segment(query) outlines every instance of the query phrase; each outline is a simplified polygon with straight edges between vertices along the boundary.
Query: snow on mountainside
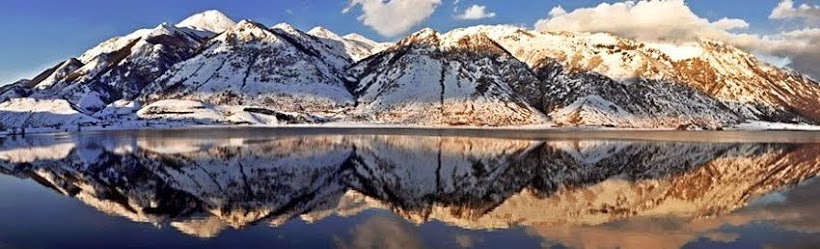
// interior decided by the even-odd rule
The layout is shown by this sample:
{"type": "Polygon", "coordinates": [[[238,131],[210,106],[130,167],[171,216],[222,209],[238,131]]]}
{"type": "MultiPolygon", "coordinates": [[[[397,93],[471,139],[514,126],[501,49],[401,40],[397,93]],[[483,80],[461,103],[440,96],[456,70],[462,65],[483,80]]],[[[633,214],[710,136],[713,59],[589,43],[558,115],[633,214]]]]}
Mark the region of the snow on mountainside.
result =
{"type": "Polygon", "coordinates": [[[84,64],[75,58],[70,59],[65,61],[54,68],[47,70],[34,78],[30,81],[37,84],[32,87],[37,90],[41,90],[46,89],[50,87],[54,84],[68,76],[71,73],[84,66],[84,64]]]}
{"type": "Polygon", "coordinates": [[[715,41],[704,41],[700,43],[706,52],[701,56],[674,63],[679,79],[692,87],[704,92],[718,100],[722,101],[747,118],[759,120],[781,122],[805,122],[820,124],[820,109],[816,108],[820,99],[820,84],[794,71],[775,67],[766,63],[749,53],[723,43],[715,41]]]}
{"type": "Polygon", "coordinates": [[[361,35],[355,33],[351,33],[343,36],[343,38],[360,46],[370,49],[371,55],[382,51],[388,48],[394,44],[387,42],[376,42],[368,38],[361,35]]]}
{"type": "Polygon", "coordinates": [[[353,97],[345,87],[341,71],[351,60],[327,50],[312,37],[286,25],[278,25],[270,30],[260,24],[245,20],[204,44],[204,50],[192,58],[176,65],[144,91],[146,103],[166,99],[178,99],[195,100],[217,105],[254,105],[284,111],[328,112],[354,105],[353,97]]]}
{"type": "Polygon", "coordinates": [[[191,16],[176,24],[177,27],[184,27],[193,29],[197,30],[206,31],[214,33],[221,33],[237,24],[227,16],[221,12],[217,10],[209,10],[191,16]]]}
{"type": "MultiPolygon", "coordinates": [[[[472,126],[534,124],[550,120],[558,126],[606,126],[626,128],[697,128],[718,129],[752,121],[820,124],[820,84],[794,71],[774,67],[737,48],[718,42],[705,40],[680,44],[643,43],[606,33],[538,32],[511,26],[479,26],[456,29],[445,34],[423,29],[395,44],[375,42],[356,33],[342,36],[319,26],[305,33],[285,23],[269,27],[249,21],[236,23],[219,11],[212,10],[194,15],[175,25],[163,24],[102,42],[76,58],[70,58],[28,80],[0,87],[0,103],[19,98],[64,101],[78,112],[114,124],[118,120],[211,120],[205,123],[230,124],[266,124],[338,121],[426,125],[465,125],[472,126]],[[190,113],[191,103],[198,103],[214,111],[205,118],[190,113]],[[167,110],[165,114],[157,115],[137,111],[164,100],[153,107],[167,110]]],[[[6,112],[2,118],[25,126],[40,125],[19,112],[6,112]]],[[[49,109],[50,101],[17,101],[34,105],[25,109],[49,109]]]]}
{"type": "MultiPolygon", "coordinates": [[[[756,59],[753,55],[722,43],[705,40],[697,43],[675,44],[646,44],[604,33],[536,32],[510,26],[477,26],[461,30],[465,32],[487,34],[533,69],[545,83],[561,85],[566,78],[579,78],[583,81],[595,81],[580,74],[599,74],[623,86],[629,86],[637,82],[642,84],[651,83],[648,87],[656,89],[660,83],[665,89],[677,84],[703,93],[686,93],[685,97],[696,94],[695,101],[716,112],[707,116],[728,116],[722,109],[700,100],[705,96],[719,101],[742,118],[767,121],[820,123],[820,113],[813,106],[820,97],[820,84],[791,71],[774,67],[756,59]],[[562,70],[561,74],[551,73],[555,70],[562,70]]],[[[688,103],[684,98],[657,93],[666,99],[660,103],[671,101],[680,106],[660,106],[659,108],[683,112],[675,115],[689,116],[697,113],[690,110],[679,110],[688,103]]],[[[723,123],[731,124],[733,119],[722,118],[723,123]]],[[[575,101],[562,101],[561,106],[575,101]]],[[[601,94],[604,99],[611,98],[601,94]]],[[[579,99],[587,96],[575,96],[579,99]]]]}
{"type": "Polygon", "coordinates": [[[0,86],[0,103],[7,101],[13,98],[18,98],[29,95],[31,90],[31,85],[30,87],[31,80],[27,79],[22,79],[8,85],[0,86]]]}
{"type": "Polygon", "coordinates": [[[694,89],[677,84],[657,80],[637,79],[628,83],[617,81],[595,73],[577,73],[569,72],[558,63],[553,62],[538,68],[535,72],[537,76],[542,79],[546,87],[543,93],[543,110],[549,113],[555,123],[566,126],[581,125],[644,128],[683,128],[687,127],[717,129],[739,123],[743,119],[722,103],[694,89]]]}
{"type": "Polygon", "coordinates": [[[17,98],[1,103],[0,104],[0,123],[4,128],[24,128],[28,126],[35,127],[49,127],[58,129],[69,128],[73,129],[80,125],[88,125],[99,121],[78,111],[65,100],[41,100],[30,98],[17,98]]]}
{"type": "Polygon", "coordinates": [[[186,28],[177,28],[164,23],[152,29],[143,29],[128,35],[107,41],[83,54],[79,59],[70,59],[38,75],[24,86],[13,90],[20,97],[28,97],[40,99],[65,99],[84,113],[92,113],[100,110],[110,103],[120,99],[131,99],[136,97],[145,85],[153,81],[173,65],[190,57],[198,50],[200,42],[210,35],[202,32],[186,28]]]}
{"type": "Polygon", "coordinates": [[[355,119],[383,123],[435,125],[458,125],[491,126],[542,123],[546,117],[529,105],[526,100],[517,94],[515,87],[537,85],[537,79],[529,72],[524,64],[516,60],[486,36],[471,35],[441,34],[430,29],[426,29],[409,36],[394,46],[376,55],[359,62],[348,71],[358,82],[355,91],[359,105],[353,115],[355,119]]]}
{"type": "Polygon", "coordinates": [[[350,34],[343,37],[323,27],[316,27],[307,32],[307,33],[315,37],[319,38],[321,42],[333,50],[340,51],[344,51],[349,57],[355,61],[357,61],[384,50],[389,45],[382,43],[377,43],[362,36],[357,34],[350,34]]]}

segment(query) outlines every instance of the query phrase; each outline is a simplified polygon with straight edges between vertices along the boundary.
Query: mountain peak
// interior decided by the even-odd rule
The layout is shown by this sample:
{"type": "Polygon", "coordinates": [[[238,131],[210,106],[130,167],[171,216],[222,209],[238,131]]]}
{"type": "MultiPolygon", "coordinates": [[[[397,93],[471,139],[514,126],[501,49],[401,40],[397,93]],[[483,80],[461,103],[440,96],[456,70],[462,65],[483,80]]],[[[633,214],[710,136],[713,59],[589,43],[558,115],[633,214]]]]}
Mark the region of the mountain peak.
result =
{"type": "Polygon", "coordinates": [[[307,33],[311,35],[319,37],[328,38],[339,40],[344,39],[342,37],[326,28],[319,26],[317,26],[308,31],[307,33]]]}
{"type": "Polygon", "coordinates": [[[426,27],[412,34],[411,36],[423,36],[438,35],[439,33],[435,30],[431,28],[427,27],[426,27]]]}
{"type": "Polygon", "coordinates": [[[412,34],[403,39],[399,44],[405,45],[414,44],[414,43],[419,44],[424,44],[432,46],[438,46],[440,41],[440,33],[439,33],[431,28],[425,28],[412,34]]]}
{"type": "Polygon", "coordinates": [[[178,27],[184,27],[191,28],[196,30],[207,31],[216,33],[220,33],[237,24],[227,16],[221,12],[217,10],[209,10],[199,13],[195,14],[185,19],[176,25],[178,27]]]}
{"type": "Polygon", "coordinates": [[[301,31],[295,27],[288,23],[279,23],[271,27],[271,29],[278,29],[284,31],[288,33],[301,33],[301,31]]]}
{"type": "Polygon", "coordinates": [[[268,32],[270,31],[270,29],[262,24],[247,19],[243,19],[238,23],[231,27],[225,30],[224,32],[233,32],[231,33],[244,32],[258,30],[262,30],[268,32]]]}
{"type": "Polygon", "coordinates": [[[335,33],[326,28],[321,26],[317,26],[308,31],[308,33],[315,32],[331,33],[335,33]]]}
{"type": "Polygon", "coordinates": [[[219,41],[230,41],[229,44],[234,44],[236,41],[241,43],[255,41],[271,41],[278,40],[272,30],[259,23],[246,19],[225,30],[221,35],[217,36],[219,41]]]}
{"type": "Polygon", "coordinates": [[[343,38],[345,39],[357,41],[361,41],[371,43],[376,43],[376,42],[362,35],[355,33],[349,33],[351,34],[344,35],[343,38]]]}

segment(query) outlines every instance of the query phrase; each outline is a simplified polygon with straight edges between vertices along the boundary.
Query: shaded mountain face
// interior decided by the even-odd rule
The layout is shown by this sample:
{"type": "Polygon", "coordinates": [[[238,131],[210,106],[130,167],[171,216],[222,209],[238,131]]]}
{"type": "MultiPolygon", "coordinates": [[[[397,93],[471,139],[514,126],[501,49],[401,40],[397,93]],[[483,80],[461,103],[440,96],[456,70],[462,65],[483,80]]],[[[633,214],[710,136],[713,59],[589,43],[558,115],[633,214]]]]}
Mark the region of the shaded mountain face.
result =
{"type": "Polygon", "coordinates": [[[757,197],[800,182],[820,173],[817,157],[818,144],[661,142],[605,140],[569,140],[541,141],[483,138],[385,135],[317,135],[313,136],[250,137],[98,136],[58,139],[53,136],[3,139],[0,151],[0,173],[33,180],[64,195],[71,196],[103,212],[128,218],[133,221],[173,226],[185,233],[202,237],[213,237],[226,227],[239,228],[265,222],[275,227],[297,217],[315,222],[331,215],[349,216],[367,209],[388,209],[413,222],[420,223],[434,220],[469,229],[496,229],[514,226],[573,225],[595,225],[635,217],[672,215],[694,220],[734,211],[757,197]]]}
{"type": "Polygon", "coordinates": [[[0,86],[0,102],[4,102],[10,99],[14,98],[18,98],[29,95],[31,90],[30,84],[31,80],[27,79],[22,79],[17,81],[10,84],[4,86],[0,86]]]}
{"type": "Polygon", "coordinates": [[[396,45],[376,55],[359,62],[348,71],[357,83],[353,89],[359,103],[353,119],[382,123],[437,125],[466,125],[489,126],[530,124],[543,122],[545,118],[541,113],[530,106],[527,99],[516,93],[517,88],[538,88],[538,81],[523,64],[515,59],[485,36],[460,34],[440,34],[432,30],[427,29],[407,37],[396,45]]]}
{"type": "Polygon", "coordinates": [[[742,122],[744,118],[722,102],[715,99],[698,90],[682,85],[661,80],[638,78],[626,83],[595,73],[583,72],[574,72],[562,66],[559,62],[552,60],[544,60],[535,67],[535,75],[542,79],[546,88],[542,96],[543,108],[556,124],[568,126],[582,125],[641,128],[646,127],[662,127],[673,128],[685,126],[694,126],[707,129],[717,129],[742,122]]]}
{"type": "Polygon", "coordinates": [[[354,102],[352,95],[345,88],[341,70],[352,61],[347,56],[333,53],[323,47],[315,38],[286,25],[282,25],[269,29],[257,23],[243,21],[202,45],[205,49],[194,57],[176,65],[144,91],[144,100],[148,103],[164,99],[180,99],[204,101],[212,104],[233,105],[258,105],[285,111],[302,111],[321,112],[352,106],[354,102]]]}

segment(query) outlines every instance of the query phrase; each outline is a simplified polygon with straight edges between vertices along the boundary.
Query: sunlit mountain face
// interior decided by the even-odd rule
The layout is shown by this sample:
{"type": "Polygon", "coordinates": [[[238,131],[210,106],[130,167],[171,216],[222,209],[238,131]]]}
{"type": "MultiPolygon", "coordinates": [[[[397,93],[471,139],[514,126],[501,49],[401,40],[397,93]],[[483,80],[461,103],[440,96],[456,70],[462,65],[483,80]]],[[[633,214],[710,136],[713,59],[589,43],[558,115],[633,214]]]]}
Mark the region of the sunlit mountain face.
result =
{"type": "MultiPolygon", "coordinates": [[[[663,140],[648,140],[626,134],[600,133],[574,135],[575,139],[559,133],[540,137],[501,138],[437,132],[346,132],[330,134],[280,131],[275,132],[210,130],[188,134],[183,131],[131,133],[92,133],[83,135],[3,137],[0,152],[0,182],[9,192],[0,190],[0,197],[21,186],[38,193],[36,200],[50,203],[48,207],[35,205],[26,213],[56,218],[44,224],[69,222],[83,215],[106,221],[96,223],[78,222],[73,229],[91,232],[108,223],[132,226],[137,230],[160,230],[163,238],[178,236],[197,238],[198,243],[227,240],[242,235],[269,233],[272,238],[297,228],[331,233],[313,237],[334,246],[356,248],[366,244],[389,248],[392,242],[379,240],[386,236],[407,242],[395,245],[402,249],[420,242],[421,247],[466,244],[479,247],[492,247],[488,238],[522,236],[543,245],[595,248],[643,248],[676,248],[692,243],[745,243],[753,233],[776,230],[780,239],[794,235],[818,240],[815,209],[820,188],[812,179],[820,170],[820,140],[814,135],[784,132],[750,138],[744,133],[708,133],[695,136],[672,132],[653,135],[663,140]],[[437,239],[434,231],[444,231],[454,236],[437,239]],[[697,136],[709,136],[716,143],[703,141],[697,136]],[[66,216],[52,214],[62,209],[66,216]]],[[[11,209],[23,201],[13,201],[0,209],[11,209]]],[[[4,212],[8,219],[22,219],[4,212]]],[[[0,226],[4,233],[12,230],[7,226],[0,226]]]]}

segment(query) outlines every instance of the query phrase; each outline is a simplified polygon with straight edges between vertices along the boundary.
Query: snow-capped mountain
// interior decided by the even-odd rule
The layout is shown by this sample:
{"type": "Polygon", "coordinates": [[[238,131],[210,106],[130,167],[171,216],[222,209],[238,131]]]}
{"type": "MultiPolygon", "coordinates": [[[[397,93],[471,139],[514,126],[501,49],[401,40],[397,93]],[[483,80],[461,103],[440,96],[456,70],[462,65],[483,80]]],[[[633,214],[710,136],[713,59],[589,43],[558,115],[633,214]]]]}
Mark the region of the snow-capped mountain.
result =
{"type": "Polygon", "coordinates": [[[237,24],[237,23],[223,13],[217,10],[208,10],[191,16],[176,24],[177,27],[191,28],[192,29],[214,33],[221,33],[237,24]]]}
{"type": "Polygon", "coordinates": [[[244,20],[204,44],[204,50],[193,57],[176,65],[144,90],[146,103],[166,99],[179,99],[194,100],[221,105],[255,105],[282,111],[301,112],[328,112],[354,105],[353,97],[345,87],[342,70],[353,61],[345,54],[335,53],[321,44],[313,37],[285,24],[280,24],[270,29],[260,24],[244,20]]]}
{"type": "Polygon", "coordinates": [[[774,67],[737,48],[718,42],[705,40],[680,44],[644,43],[604,33],[538,32],[511,26],[479,26],[456,29],[443,34],[427,29],[415,33],[394,44],[376,42],[357,34],[339,35],[319,26],[306,32],[284,23],[269,27],[247,20],[237,23],[218,11],[212,10],[190,16],[176,25],[163,24],[104,41],[75,58],[69,58],[33,77],[0,88],[0,103],[19,98],[32,98],[3,105],[16,111],[0,113],[5,126],[41,127],[44,123],[20,114],[52,109],[56,104],[97,120],[83,124],[113,125],[125,120],[179,121],[194,124],[270,124],[335,121],[446,126],[456,125],[481,126],[544,124],[551,126],[603,126],[627,128],[693,128],[721,129],[752,121],[820,124],[820,114],[815,106],[820,103],[820,84],[792,70],[774,67]]]}
{"type": "Polygon", "coordinates": [[[179,28],[164,23],[152,29],[143,29],[122,37],[113,38],[91,49],[78,58],[69,59],[35,77],[19,89],[26,92],[20,96],[41,99],[65,99],[82,112],[92,113],[100,110],[108,104],[120,99],[136,97],[144,86],[158,78],[171,66],[192,56],[199,47],[200,43],[211,34],[186,28],[179,28]]]}
{"type": "MultiPolygon", "coordinates": [[[[611,121],[596,124],[624,125],[619,116],[631,114],[632,126],[644,127],[665,126],[675,123],[712,126],[730,124],[745,119],[762,120],[780,122],[820,122],[815,109],[811,107],[820,95],[820,84],[789,70],[777,68],[757,59],[749,53],[719,42],[705,40],[700,42],[680,44],[661,44],[643,43],[603,33],[537,32],[510,26],[478,26],[460,30],[461,32],[486,34],[528,65],[549,88],[545,95],[545,111],[559,120],[565,120],[562,114],[574,112],[560,109],[571,105],[571,110],[581,102],[588,102],[592,98],[615,104],[613,111],[598,119],[611,121]],[[608,82],[601,86],[599,82],[608,82]],[[649,123],[641,124],[648,119],[649,123]]],[[[581,116],[600,116],[597,111],[580,111],[581,116]]]]}
{"type": "Polygon", "coordinates": [[[525,64],[521,63],[487,37],[479,35],[441,34],[431,29],[426,29],[409,36],[383,52],[359,62],[348,71],[358,84],[354,89],[359,105],[353,115],[355,119],[383,123],[438,125],[487,125],[491,126],[529,124],[538,123],[546,120],[545,116],[528,104],[528,100],[516,94],[517,87],[525,88],[538,85],[538,80],[530,73],[525,64]]]}

